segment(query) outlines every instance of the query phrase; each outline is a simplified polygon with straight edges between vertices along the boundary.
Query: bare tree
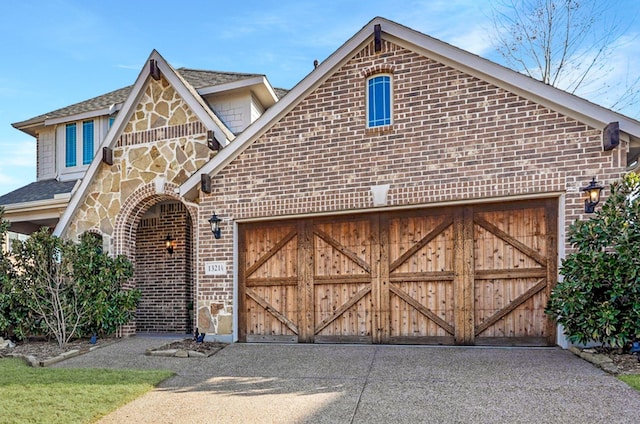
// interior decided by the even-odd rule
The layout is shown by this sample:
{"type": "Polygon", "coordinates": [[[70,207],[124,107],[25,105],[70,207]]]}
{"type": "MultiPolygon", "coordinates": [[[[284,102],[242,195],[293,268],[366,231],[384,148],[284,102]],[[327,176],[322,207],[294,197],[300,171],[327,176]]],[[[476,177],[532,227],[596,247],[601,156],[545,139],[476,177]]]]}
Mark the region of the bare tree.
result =
{"type": "Polygon", "coordinates": [[[626,24],[615,15],[616,3],[602,0],[581,1],[575,0],[496,0],[493,5],[493,19],[495,43],[507,66],[545,83],[588,98],[602,97],[614,87],[617,91],[616,99],[604,106],[619,109],[636,104],[639,99],[640,76],[627,77],[625,81],[620,81],[613,87],[606,77],[616,68],[627,64],[614,61],[616,49],[628,40],[626,34],[634,17],[626,17],[626,24]],[[620,90],[620,83],[625,87],[620,90]]]}

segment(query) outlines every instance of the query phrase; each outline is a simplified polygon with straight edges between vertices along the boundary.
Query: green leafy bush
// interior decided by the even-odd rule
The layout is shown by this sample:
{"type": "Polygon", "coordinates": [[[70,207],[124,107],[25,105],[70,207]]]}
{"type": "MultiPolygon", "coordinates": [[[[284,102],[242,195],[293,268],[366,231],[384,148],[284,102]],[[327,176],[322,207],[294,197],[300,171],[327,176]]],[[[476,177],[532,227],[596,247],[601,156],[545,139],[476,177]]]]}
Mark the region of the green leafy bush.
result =
{"type": "MultiPolygon", "coordinates": [[[[28,335],[41,334],[53,336],[61,346],[73,338],[95,334],[102,335],[112,334],[119,326],[127,323],[133,318],[140,295],[139,290],[127,290],[122,287],[133,275],[133,266],[123,255],[114,258],[102,253],[99,240],[86,233],[78,244],[52,236],[47,229],[43,228],[24,241],[14,241],[11,254],[1,253],[0,258],[0,333],[22,339],[28,335]]],[[[0,240],[6,235],[7,224],[2,218],[0,209],[0,240]]]]}
{"type": "MultiPolygon", "coordinates": [[[[10,259],[8,253],[0,250],[0,336],[8,337],[16,339],[23,339],[30,334],[41,334],[42,330],[42,321],[38,319],[28,306],[28,299],[24,298],[21,293],[17,290],[14,283],[16,278],[15,269],[13,263],[10,259]]],[[[9,224],[3,217],[4,209],[0,207],[0,246],[4,246],[5,241],[9,224]]]]}
{"type": "Polygon", "coordinates": [[[574,249],[563,261],[560,272],[564,278],[553,290],[546,311],[563,325],[570,341],[574,343],[584,343],[595,341],[613,347],[623,347],[640,336],[640,221],[640,176],[631,173],[610,186],[610,194],[600,210],[588,220],[574,222],[569,229],[568,240],[574,249]]]}
{"type": "Polygon", "coordinates": [[[73,273],[73,278],[82,288],[82,302],[87,312],[80,329],[81,335],[108,335],[114,333],[118,326],[128,323],[133,317],[141,294],[138,289],[123,290],[123,285],[133,276],[133,267],[130,261],[124,256],[111,257],[101,252],[101,241],[86,232],[81,238],[80,244],[76,246],[73,273]]]}

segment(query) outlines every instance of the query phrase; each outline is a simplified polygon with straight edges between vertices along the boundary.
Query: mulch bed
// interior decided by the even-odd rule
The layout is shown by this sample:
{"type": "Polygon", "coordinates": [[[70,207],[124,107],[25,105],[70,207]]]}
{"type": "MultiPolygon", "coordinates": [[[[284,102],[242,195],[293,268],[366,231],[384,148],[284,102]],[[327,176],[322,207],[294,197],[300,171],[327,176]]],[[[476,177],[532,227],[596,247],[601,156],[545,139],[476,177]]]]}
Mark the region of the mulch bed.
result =
{"type": "Polygon", "coordinates": [[[187,351],[194,351],[202,354],[207,357],[216,353],[227,345],[226,343],[212,342],[197,342],[192,339],[185,339],[183,340],[175,341],[163,346],[153,349],[153,351],[166,351],[170,350],[187,351]]]}
{"type": "MultiPolygon", "coordinates": [[[[87,352],[92,348],[104,346],[118,341],[118,338],[98,338],[96,344],[90,344],[88,339],[81,339],[70,341],[64,348],[60,348],[55,341],[39,339],[29,340],[17,342],[15,348],[8,348],[0,349],[0,358],[17,355],[26,356],[33,356],[37,362],[45,361],[56,357],[64,353],[74,350],[79,350],[81,354],[87,352]]],[[[183,339],[185,340],[176,341],[153,350],[164,350],[173,349],[198,352],[210,357],[226,345],[226,344],[211,342],[201,342],[199,343],[192,339],[183,339]]]]}
{"type": "Polygon", "coordinates": [[[621,374],[640,374],[640,356],[627,353],[623,353],[619,350],[615,349],[603,348],[595,348],[594,350],[599,354],[605,355],[612,359],[613,362],[620,371],[621,374]]]}
{"type": "Polygon", "coordinates": [[[91,344],[89,339],[79,339],[71,341],[62,348],[54,341],[39,339],[26,340],[17,342],[15,348],[8,348],[0,349],[0,358],[6,357],[12,355],[32,356],[38,361],[44,361],[58,356],[64,353],[74,350],[78,350],[82,353],[88,352],[91,348],[112,343],[117,339],[111,338],[104,339],[98,338],[95,344],[91,344]]]}

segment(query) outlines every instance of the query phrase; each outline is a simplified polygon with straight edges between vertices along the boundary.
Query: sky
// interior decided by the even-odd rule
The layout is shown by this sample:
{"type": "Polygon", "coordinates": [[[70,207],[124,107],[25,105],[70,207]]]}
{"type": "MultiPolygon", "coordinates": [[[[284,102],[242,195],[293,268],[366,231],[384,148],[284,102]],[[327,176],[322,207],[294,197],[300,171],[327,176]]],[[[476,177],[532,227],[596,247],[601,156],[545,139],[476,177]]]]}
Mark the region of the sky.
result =
{"type": "MultiPolygon", "coordinates": [[[[133,84],[152,50],[156,49],[174,67],[265,74],[274,87],[291,88],[313,70],[313,60],[324,60],[376,16],[381,16],[486,58],[501,63],[501,58],[492,43],[492,4],[487,0],[370,0],[364,1],[246,0],[233,2],[210,0],[111,0],[107,2],[86,0],[1,0],[0,5],[0,196],[36,180],[36,143],[34,138],[13,128],[11,124],[133,84]]],[[[612,1],[628,22],[624,41],[612,59],[617,66],[605,76],[614,88],[640,75],[640,19],[628,20],[640,14],[640,3],[636,0],[612,1]]],[[[621,111],[640,120],[640,107],[621,111]]],[[[608,99],[590,98],[604,106],[608,99]]]]}

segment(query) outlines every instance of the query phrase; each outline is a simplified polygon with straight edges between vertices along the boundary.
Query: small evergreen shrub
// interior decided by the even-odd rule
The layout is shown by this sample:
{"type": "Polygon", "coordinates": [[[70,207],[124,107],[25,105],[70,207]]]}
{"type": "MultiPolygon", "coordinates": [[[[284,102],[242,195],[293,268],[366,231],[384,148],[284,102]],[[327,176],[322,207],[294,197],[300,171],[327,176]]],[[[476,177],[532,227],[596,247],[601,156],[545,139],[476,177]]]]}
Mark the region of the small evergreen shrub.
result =
{"type": "Polygon", "coordinates": [[[553,290],[545,311],[563,325],[570,341],[574,343],[585,343],[594,341],[616,348],[621,348],[640,337],[640,176],[631,173],[610,186],[610,194],[601,208],[590,219],[576,222],[569,228],[568,239],[574,250],[562,262],[560,273],[564,278],[553,290]]]}

